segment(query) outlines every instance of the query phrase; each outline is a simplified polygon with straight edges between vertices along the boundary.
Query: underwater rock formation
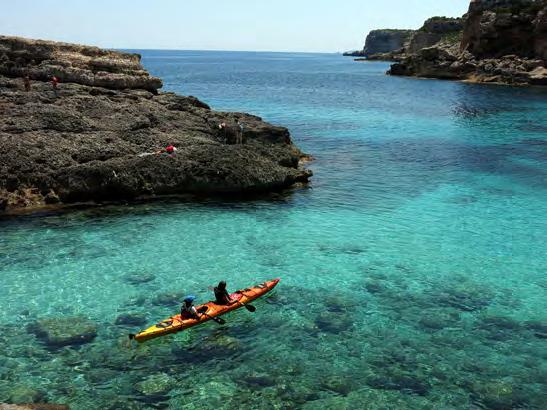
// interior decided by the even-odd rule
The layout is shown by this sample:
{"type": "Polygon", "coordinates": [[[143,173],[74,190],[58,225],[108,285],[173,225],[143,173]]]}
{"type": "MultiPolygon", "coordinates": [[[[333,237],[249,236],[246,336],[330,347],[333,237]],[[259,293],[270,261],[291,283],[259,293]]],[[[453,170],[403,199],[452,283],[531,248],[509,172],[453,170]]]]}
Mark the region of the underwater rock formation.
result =
{"type": "Polygon", "coordinates": [[[78,317],[65,317],[42,319],[33,324],[29,324],[27,329],[30,333],[34,333],[39,338],[49,347],[61,347],[71,345],[78,345],[87,343],[93,340],[97,335],[97,327],[95,323],[84,317],[76,316],[78,317]]]}
{"type": "Polygon", "coordinates": [[[149,75],[140,64],[140,56],[78,45],[0,36],[0,181],[0,212],[48,204],[121,200],[179,194],[242,194],[279,190],[300,182],[307,182],[312,172],[301,168],[300,162],[305,155],[292,143],[288,129],[265,123],[258,117],[247,114],[215,112],[198,99],[158,91],[162,81],[149,75]],[[158,152],[172,144],[179,150],[173,155],[158,152]],[[56,89],[48,80],[54,75],[61,81],[56,89]],[[237,119],[243,124],[243,131],[238,127],[237,119]],[[226,124],[225,129],[218,129],[221,122],[226,124]]]}

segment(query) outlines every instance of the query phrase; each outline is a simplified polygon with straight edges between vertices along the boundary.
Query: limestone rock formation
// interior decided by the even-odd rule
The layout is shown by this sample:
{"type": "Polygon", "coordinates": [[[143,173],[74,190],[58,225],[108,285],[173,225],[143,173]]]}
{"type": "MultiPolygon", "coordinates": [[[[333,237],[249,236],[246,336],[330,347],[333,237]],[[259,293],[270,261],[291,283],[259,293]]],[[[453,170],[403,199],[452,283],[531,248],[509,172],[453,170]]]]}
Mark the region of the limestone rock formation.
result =
{"type": "Polygon", "coordinates": [[[514,54],[527,58],[542,57],[535,53],[536,33],[536,20],[541,9],[547,7],[547,2],[543,1],[527,0],[495,1],[484,0],[471,3],[465,24],[465,28],[461,46],[462,50],[466,50],[478,58],[497,58],[514,54]]]}
{"type": "Polygon", "coordinates": [[[372,30],[367,37],[364,49],[363,50],[365,56],[380,53],[386,53],[401,50],[410,39],[414,32],[413,30],[392,30],[372,30]]]}
{"type": "Polygon", "coordinates": [[[365,46],[363,50],[351,53],[346,53],[345,55],[364,57],[356,59],[356,61],[376,60],[391,61],[399,61],[411,54],[440,42],[447,43],[453,43],[459,41],[463,27],[463,20],[459,18],[433,17],[426,21],[420,29],[416,30],[375,30],[371,31],[367,38],[365,46]]]}
{"type": "Polygon", "coordinates": [[[427,20],[421,28],[412,35],[408,46],[405,51],[405,53],[410,54],[415,53],[424,48],[432,46],[442,41],[446,43],[452,43],[459,38],[463,29],[463,20],[460,18],[434,17],[427,20]]]}
{"type": "Polygon", "coordinates": [[[415,43],[409,47],[409,54],[398,63],[392,65],[389,73],[393,75],[404,75],[446,79],[513,84],[547,85],[547,0],[478,0],[471,2],[469,11],[464,17],[463,30],[461,40],[457,37],[446,37],[432,45],[433,36],[422,44],[415,43]]]}
{"type": "Polygon", "coordinates": [[[350,56],[366,57],[369,59],[382,59],[390,53],[397,53],[405,48],[414,32],[413,30],[383,29],[379,30],[372,30],[367,36],[363,50],[344,54],[350,56]]]}
{"type": "Polygon", "coordinates": [[[0,212],[58,203],[63,204],[90,201],[131,200],[137,198],[179,194],[242,194],[283,189],[299,182],[307,182],[312,172],[301,168],[300,163],[306,157],[292,142],[287,129],[265,123],[258,117],[249,114],[216,112],[197,99],[158,91],[162,81],[149,75],[140,64],[138,55],[103,50],[99,48],[0,36],[0,212]],[[171,144],[179,150],[173,155],[158,152],[171,144]],[[57,91],[48,80],[52,74],[61,79],[57,91]],[[22,75],[30,75],[30,90],[26,92],[22,75]],[[219,129],[220,123],[226,123],[226,128],[219,129]],[[241,131],[236,121],[243,123],[241,131]]]}
{"type": "Polygon", "coordinates": [[[103,87],[113,89],[144,89],[155,93],[162,85],[161,80],[151,76],[142,67],[139,55],[106,50],[94,47],[58,42],[28,39],[17,37],[0,36],[0,75],[11,77],[22,77],[29,74],[31,80],[49,81],[52,76],[57,76],[64,82],[72,82],[90,86],[103,87]]]}

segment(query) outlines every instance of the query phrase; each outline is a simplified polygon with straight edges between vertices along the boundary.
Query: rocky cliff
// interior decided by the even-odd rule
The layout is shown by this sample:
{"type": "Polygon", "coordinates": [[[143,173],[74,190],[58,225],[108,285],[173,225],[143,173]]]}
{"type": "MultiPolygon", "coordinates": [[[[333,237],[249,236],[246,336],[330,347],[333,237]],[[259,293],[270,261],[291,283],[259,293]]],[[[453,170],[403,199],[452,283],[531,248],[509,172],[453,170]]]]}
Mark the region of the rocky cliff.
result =
{"type": "Polygon", "coordinates": [[[384,54],[400,52],[403,48],[404,49],[414,32],[413,30],[382,29],[380,30],[374,30],[369,33],[366,38],[363,50],[350,53],[345,53],[345,55],[354,56],[367,57],[370,59],[380,59],[384,54]]]}
{"type": "Polygon", "coordinates": [[[160,79],[151,76],[141,67],[139,55],[111,51],[89,46],[12,37],[0,36],[0,75],[11,77],[22,77],[29,74],[31,80],[48,81],[53,76],[57,76],[65,82],[69,82],[98,87],[104,87],[114,89],[142,89],[155,92],[163,86],[160,79]]]}
{"type": "Polygon", "coordinates": [[[399,62],[391,66],[390,74],[473,81],[515,84],[547,85],[547,0],[477,0],[470,3],[469,12],[463,17],[463,30],[460,37],[454,37],[451,42],[449,38],[442,39],[434,44],[427,43],[410,46],[408,55],[399,62]]]}
{"type": "Polygon", "coordinates": [[[162,81],[149,75],[142,67],[139,55],[102,50],[94,47],[0,36],[0,212],[46,204],[89,201],[128,200],[143,197],[189,193],[211,194],[228,193],[246,193],[281,189],[299,182],[306,182],[312,173],[299,167],[303,154],[292,142],[286,128],[271,125],[250,114],[215,112],[198,99],[158,91],[162,81]],[[61,80],[56,90],[48,80],[53,74],[61,80]],[[167,145],[174,145],[178,150],[171,154],[162,151],[167,145]]]}
{"type": "Polygon", "coordinates": [[[422,27],[413,34],[407,48],[404,50],[406,54],[412,54],[417,52],[426,47],[432,46],[442,41],[446,43],[452,43],[461,39],[461,35],[463,28],[463,19],[459,18],[433,17],[426,21],[422,27]]]}

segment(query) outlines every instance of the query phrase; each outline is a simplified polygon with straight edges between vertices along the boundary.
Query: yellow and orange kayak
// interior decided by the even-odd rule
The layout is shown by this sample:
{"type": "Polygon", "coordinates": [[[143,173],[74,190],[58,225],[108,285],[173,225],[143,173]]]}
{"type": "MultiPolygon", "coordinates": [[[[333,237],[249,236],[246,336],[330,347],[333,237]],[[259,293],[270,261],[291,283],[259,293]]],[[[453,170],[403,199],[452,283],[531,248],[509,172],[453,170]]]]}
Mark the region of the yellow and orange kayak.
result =
{"type": "Polygon", "coordinates": [[[196,306],[197,311],[202,313],[198,319],[192,318],[181,318],[180,314],[172,316],[142,331],[135,335],[130,335],[130,338],[142,342],[166,335],[178,332],[203,323],[242,307],[272,290],[278,283],[281,279],[274,279],[249,288],[239,290],[231,294],[231,298],[234,302],[228,305],[220,305],[212,301],[196,306]]]}

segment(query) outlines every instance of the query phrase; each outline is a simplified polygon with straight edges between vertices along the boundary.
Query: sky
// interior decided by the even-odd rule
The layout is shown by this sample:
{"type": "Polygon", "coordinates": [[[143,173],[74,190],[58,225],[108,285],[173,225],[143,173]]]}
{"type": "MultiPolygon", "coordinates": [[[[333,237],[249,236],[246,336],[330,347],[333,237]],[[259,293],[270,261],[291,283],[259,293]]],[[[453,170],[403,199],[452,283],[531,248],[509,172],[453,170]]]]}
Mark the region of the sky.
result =
{"type": "Polygon", "coordinates": [[[215,0],[0,0],[0,34],[88,44],[107,48],[140,49],[270,51],[337,52],[359,49],[363,47],[366,35],[371,29],[390,28],[419,28],[425,19],[434,16],[460,16],[467,11],[470,0],[215,0]]]}

